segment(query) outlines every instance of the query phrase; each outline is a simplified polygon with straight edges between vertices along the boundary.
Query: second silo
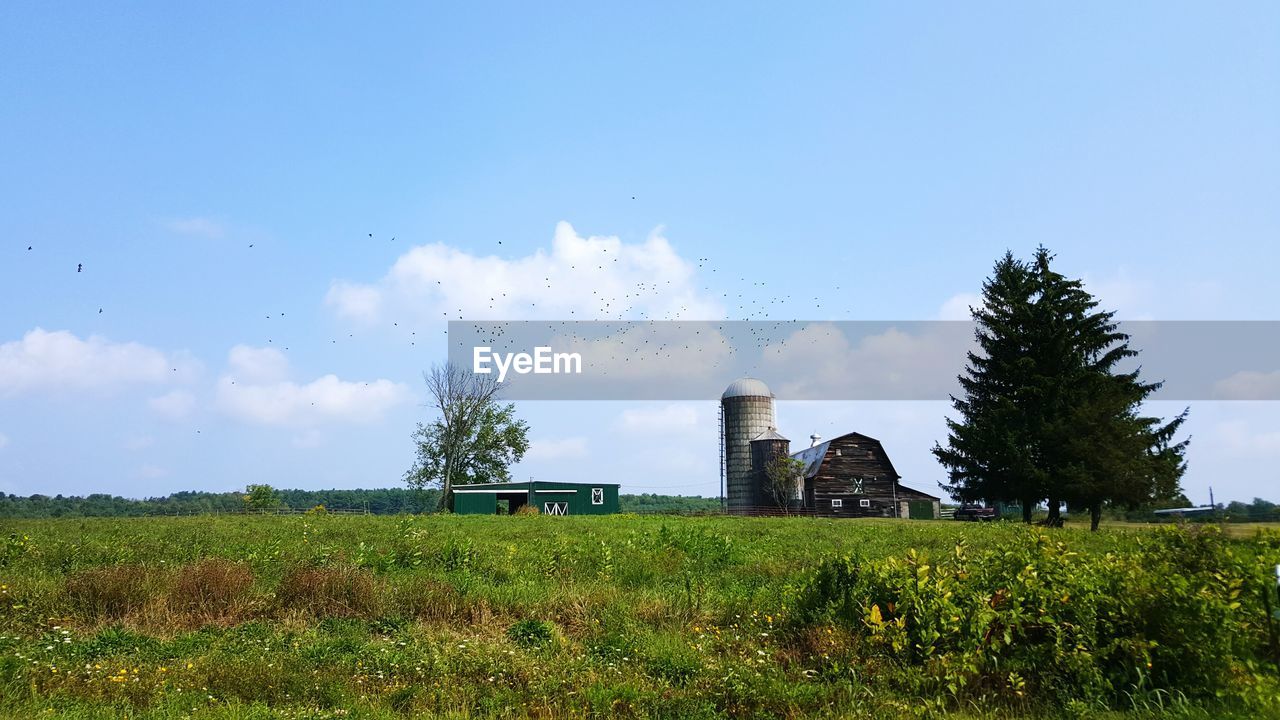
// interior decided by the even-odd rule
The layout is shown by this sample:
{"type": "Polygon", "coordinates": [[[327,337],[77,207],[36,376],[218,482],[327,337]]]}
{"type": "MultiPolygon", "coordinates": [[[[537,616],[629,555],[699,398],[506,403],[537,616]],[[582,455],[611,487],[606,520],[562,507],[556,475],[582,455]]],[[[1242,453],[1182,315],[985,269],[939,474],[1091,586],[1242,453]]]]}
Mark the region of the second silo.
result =
{"type": "Polygon", "coordinates": [[[751,441],[775,426],[773,396],[766,384],[754,378],[741,378],[731,383],[722,395],[723,448],[727,506],[729,512],[743,512],[758,502],[752,463],[751,441]]]}

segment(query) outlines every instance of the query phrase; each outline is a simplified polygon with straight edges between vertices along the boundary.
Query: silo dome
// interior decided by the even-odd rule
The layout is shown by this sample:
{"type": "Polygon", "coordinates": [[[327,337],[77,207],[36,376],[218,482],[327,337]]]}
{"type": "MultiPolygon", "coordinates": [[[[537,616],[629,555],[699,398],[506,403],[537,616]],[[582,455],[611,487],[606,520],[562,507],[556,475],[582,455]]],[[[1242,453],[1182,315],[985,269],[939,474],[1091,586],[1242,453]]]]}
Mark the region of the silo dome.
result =
{"type": "Polygon", "coordinates": [[[744,377],[733,381],[727,388],[722,395],[722,400],[734,397],[759,397],[772,398],[773,396],[766,384],[760,380],[748,377],[744,377]]]}

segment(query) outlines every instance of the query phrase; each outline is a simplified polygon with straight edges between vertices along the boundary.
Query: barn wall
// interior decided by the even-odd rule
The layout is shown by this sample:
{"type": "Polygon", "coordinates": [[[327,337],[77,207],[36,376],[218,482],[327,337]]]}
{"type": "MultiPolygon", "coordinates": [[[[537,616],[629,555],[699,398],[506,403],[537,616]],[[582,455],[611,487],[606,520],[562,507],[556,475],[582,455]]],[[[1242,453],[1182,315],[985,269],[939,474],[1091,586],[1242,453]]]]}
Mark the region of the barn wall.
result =
{"type": "Polygon", "coordinates": [[[817,514],[834,517],[895,517],[894,497],[896,476],[880,443],[865,437],[854,435],[833,439],[830,443],[820,469],[810,482],[811,492],[807,499],[817,514]],[[841,500],[842,507],[833,507],[832,500],[841,500]],[[861,500],[869,500],[869,507],[860,507],[861,500]],[[858,479],[862,481],[859,489],[858,479]]]}
{"type": "Polygon", "coordinates": [[[497,511],[496,495],[485,493],[456,493],[452,494],[453,510],[456,514],[485,514],[492,515],[497,511]]]}
{"type": "Polygon", "coordinates": [[[618,487],[609,485],[559,485],[551,483],[545,484],[537,483],[534,495],[536,507],[543,513],[547,502],[568,502],[566,515],[598,515],[613,514],[619,512],[618,495],[618,487]],[[603,492],[603,504],[597,506],[591,502],[592,488],[601,488],[603,492]],[[575,492],[547,492],[556,489],[570,489],[575,492]]]}
{"type": "MultiPolygon", "coordinates": [[[[619,512],[618,486],[605,484],[598,485],[569,483],[534,482],[530,502],[541,512],[545,513],[548,503],[565,503],[565,515],[598,515],[613,514],[619,512]],[[595,487],[601,489],[603,502],[599,505],[592,504],[592,491],[595,487]]],[[[495,514],[499,495],[509,499],[513,510],[530,498],[529,483],[513,483],[508,485],[489,484],[469,487],[467,492],[456,492],[452,494],[454,512],[458,514],[495,514]],[[482,489],[490,490],[495,492],[475,492],[482,489]]]]}

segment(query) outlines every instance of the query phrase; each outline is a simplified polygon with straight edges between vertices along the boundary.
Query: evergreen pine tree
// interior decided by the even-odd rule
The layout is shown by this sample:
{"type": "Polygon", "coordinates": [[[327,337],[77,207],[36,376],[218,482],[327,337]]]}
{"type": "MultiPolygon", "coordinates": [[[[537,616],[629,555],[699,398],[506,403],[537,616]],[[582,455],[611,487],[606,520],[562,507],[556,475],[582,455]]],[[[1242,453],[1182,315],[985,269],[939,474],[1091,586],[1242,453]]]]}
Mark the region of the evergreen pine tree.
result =
{"type": "Polygon", "coordinates": [[[1046,501],[1050,512],[1046,524],[1059,525],[1061,503],[1090,512],[1092,527],[1096,530],[1104,503],[1130,507],[1177,495],[1188,441],[1173,442],[1187,412],[1167,422],[1140,415],[1140,406],[1161,384],[1142,382],[1138,370],[1120,372],[1119,363],[1137,355],[1111,312],[1102,311],[1080,281],[1066,278],[1052,269],[1053,255],[1042,246],[1028,265],[1006,253],[983,288],[983,307],[973,310],[979,352],[970,352],[965,374],[960,379],[965,398],[951,398],[960,418],[948,421],[948,447],[936,445],[933,451],[949,473],[951,483],[943,487],[960,500],[1017,500],[1022,504],[1025,521],[1036,503],[1046,501]]]}

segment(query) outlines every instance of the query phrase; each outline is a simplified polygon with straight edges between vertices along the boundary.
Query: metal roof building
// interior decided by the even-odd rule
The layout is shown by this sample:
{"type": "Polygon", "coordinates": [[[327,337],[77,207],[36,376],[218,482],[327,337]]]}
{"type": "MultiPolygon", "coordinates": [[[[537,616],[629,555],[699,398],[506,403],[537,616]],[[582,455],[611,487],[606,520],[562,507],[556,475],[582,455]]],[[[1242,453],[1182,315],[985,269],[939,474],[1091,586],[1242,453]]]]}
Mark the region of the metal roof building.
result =
{"type": "Polygon", "coordinates": [[[601,515],[619,513],[618,484],[608,483],[592,483],[588,484],[550,481],[528,481],[508,483],[489,483],[457,486],[452,490],[449,507],[455,514],[513,514],[523,506],[530,505],[545,515],[601,515]]]}

